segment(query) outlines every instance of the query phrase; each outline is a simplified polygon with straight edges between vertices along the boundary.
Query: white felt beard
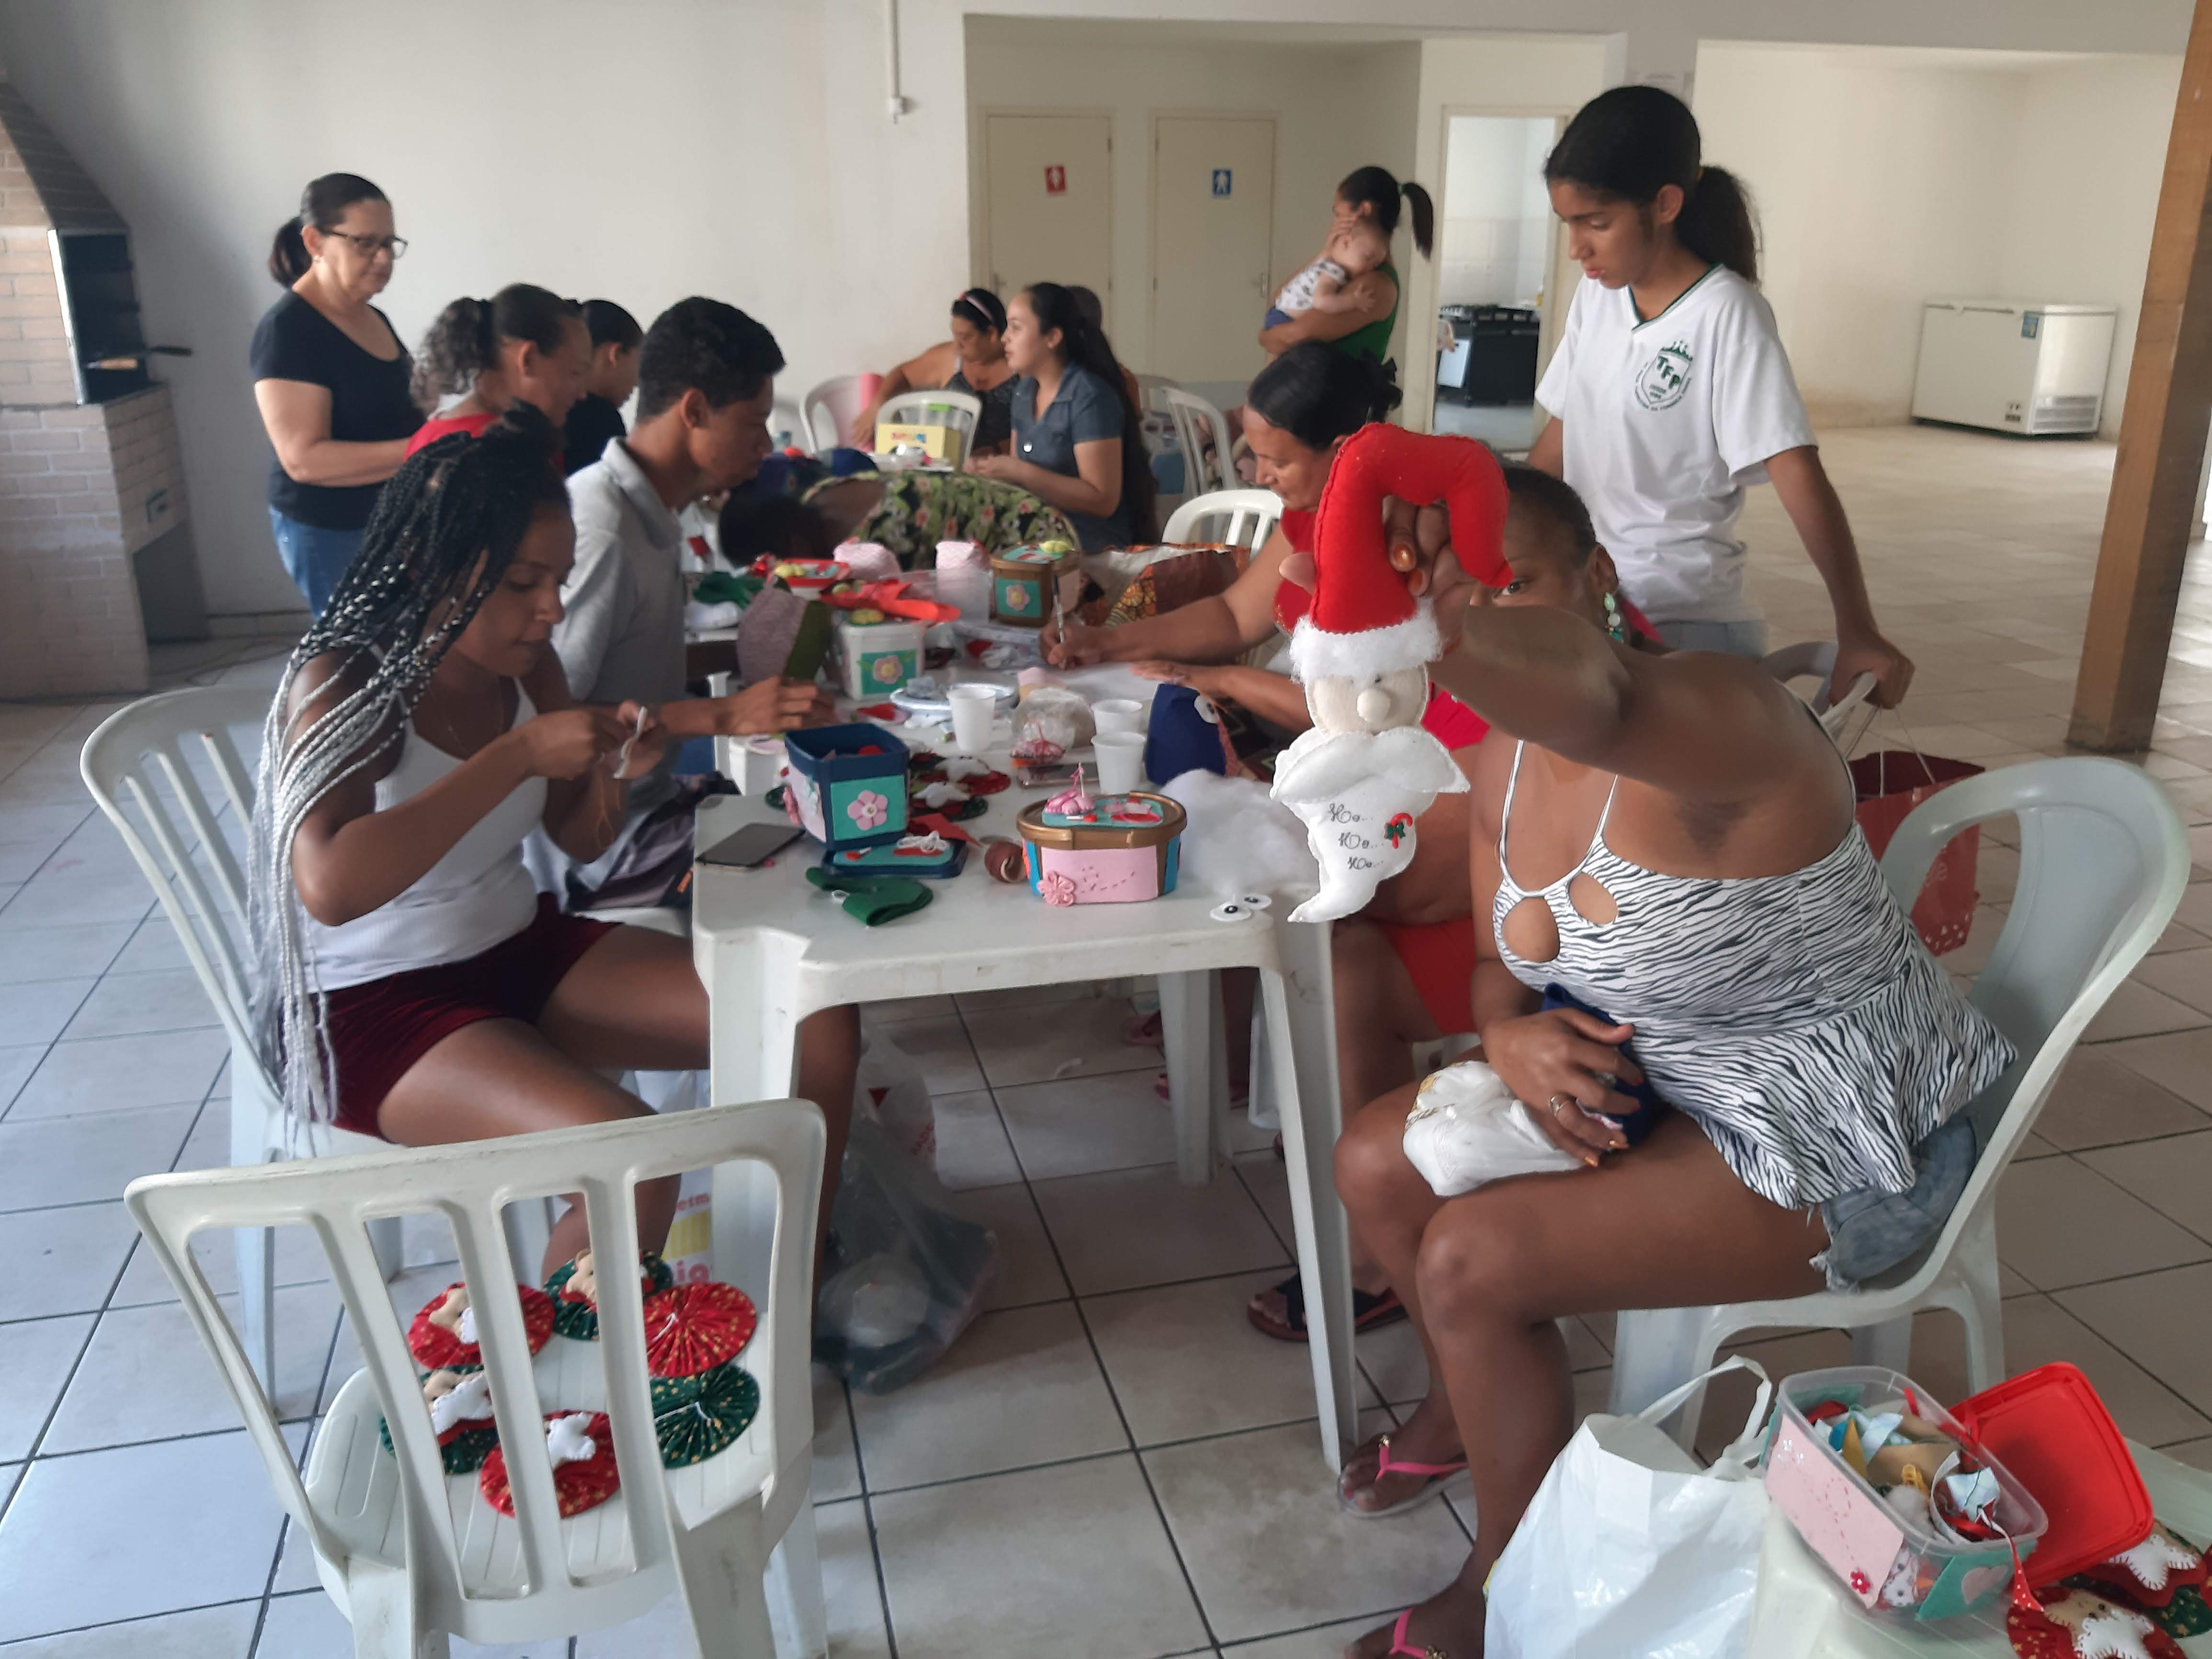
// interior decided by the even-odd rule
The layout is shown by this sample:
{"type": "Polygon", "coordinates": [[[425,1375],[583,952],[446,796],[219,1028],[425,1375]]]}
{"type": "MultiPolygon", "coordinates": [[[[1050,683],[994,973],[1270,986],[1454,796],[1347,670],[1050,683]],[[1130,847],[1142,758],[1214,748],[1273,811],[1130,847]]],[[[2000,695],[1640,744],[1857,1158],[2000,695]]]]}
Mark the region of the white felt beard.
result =
{"type": "Polygon", "coordinates": [[[1416,823],[1439,793],[1467,792],[1468,782],[1442,742],[1419,726],[1398,726],[1381,732],[1326,731],[1319,724],[1302,735],[1278,758],[1272,793],[1307,825],[1309,846],[1321,870],[1322,890],[1290,914],[1292,921],[1331,921],[1358,912],[1372,899],[1377,884],[1403,872],[1412,863],[1417,842],[1416,823]]]}

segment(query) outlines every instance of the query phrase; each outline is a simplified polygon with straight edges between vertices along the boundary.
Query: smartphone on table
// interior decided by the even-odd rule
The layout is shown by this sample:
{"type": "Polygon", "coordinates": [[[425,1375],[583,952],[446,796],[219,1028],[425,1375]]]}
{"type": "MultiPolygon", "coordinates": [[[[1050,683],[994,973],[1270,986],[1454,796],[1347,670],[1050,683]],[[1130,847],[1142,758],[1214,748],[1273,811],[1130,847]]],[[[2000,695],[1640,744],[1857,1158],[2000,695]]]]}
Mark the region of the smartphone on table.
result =
{"type": "Polygon", "coordinates": [[[801,827],[787,823],[754,823],[744,826],[696,855],[696,862],[732,868],[757,868],[806,833],[801,827]]]}

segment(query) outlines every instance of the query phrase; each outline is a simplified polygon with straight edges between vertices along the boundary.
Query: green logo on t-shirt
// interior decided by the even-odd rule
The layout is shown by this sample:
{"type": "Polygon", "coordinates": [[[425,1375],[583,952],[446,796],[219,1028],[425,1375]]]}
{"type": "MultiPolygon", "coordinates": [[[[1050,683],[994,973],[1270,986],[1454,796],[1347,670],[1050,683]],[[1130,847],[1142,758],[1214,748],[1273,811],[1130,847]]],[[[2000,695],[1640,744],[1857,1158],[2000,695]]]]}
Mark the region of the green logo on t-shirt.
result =
{"type": "Polygon", "coordinates": [[[1638,372],[1634,388],[1638,401],[1647,410],[1664,410],[1680,400],[1686,390],[1693,359],[1686,345],[1679,341],[1662,348],[1638,372]]]}

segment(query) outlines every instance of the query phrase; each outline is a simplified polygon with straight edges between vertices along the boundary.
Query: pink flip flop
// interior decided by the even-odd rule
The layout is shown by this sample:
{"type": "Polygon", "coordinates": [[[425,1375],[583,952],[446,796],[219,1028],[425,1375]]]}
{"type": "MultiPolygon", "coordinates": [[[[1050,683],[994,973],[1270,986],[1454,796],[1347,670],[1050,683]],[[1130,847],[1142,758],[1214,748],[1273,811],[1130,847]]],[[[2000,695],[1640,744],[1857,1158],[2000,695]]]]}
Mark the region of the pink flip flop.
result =
{"type": "Polygon", "coordinates": [[[1393,1630],[1393,1644],[1387,1651],[1385,1659],[1398,1659],[1401,1655],[1406,1659],[1449,1659],[1443,1650],[1431,1644],[1425,1644],[1417,1649],[1407,1641],[1407,1630],[1412,1611],[1409,1607],[1399,1615],[1393,1630]]]}
{"type": "Polygon", "coordinates": [[[1394,1459],[1389,1450],[1389,1436],[1382,1435],[1376,1441],[1379,1455],[1376,1481],[1394,1474],[1408,1474],[1425,1477],[1422,1485],[1408,1496],[1380,1509],[1364,1508],[1352,1502],[1340,1486],[1338,1495],[1340,1506],[1352,1514],[1362,1519],[1379,1519],[1407,1510],[1439,1492],[1447,1482],[1468,1468],[1465,1458],[1444,1464],[1425,1463],[1394,1459]]]}

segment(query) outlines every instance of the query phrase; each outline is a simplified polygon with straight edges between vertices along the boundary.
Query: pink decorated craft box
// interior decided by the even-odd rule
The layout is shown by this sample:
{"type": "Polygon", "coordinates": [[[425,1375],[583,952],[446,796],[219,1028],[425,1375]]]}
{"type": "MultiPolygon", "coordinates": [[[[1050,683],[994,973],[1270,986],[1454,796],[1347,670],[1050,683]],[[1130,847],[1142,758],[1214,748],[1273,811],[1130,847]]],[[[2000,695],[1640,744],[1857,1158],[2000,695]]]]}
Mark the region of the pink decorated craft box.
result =
{"type": "Polygon", "coordinates": [[[1178,878],[1179,838],[1185,823],[1184,810],[1171,799],[1146,791],[1121,795],[1097,795],[1082,806],[1066,810],[1060,799],[1032,804],[1019,813],[1016,825],[1026,845],[1026,868],[1031,887],[1048,904],[1060,905],[1146,901],[1174,891],[1178,878]]]}
{"type": "MultiPolygon", "coordinates": [[[[1999,1608],[2013,1577],[2014,1547],[2023,1560],[2033,1553],[2046,1529],[2046,1515],[2033,1494],[1923,1388],[1887,1368],[1856,1365],[1798,1373],[1783,1380],[1765,1462],[1765,1483],[1773,1503],[1865,1608],[1878,1618],[1933,1620],[1999,1608]],[[1968,1530],[1954,1529],[1935,1494],[1951,1477],[1940,1458],[1931,1468],[1926,1453],[1940,1443],[1950,1442],[1961,1454],[1953,1470],[1987,1471],[1994,1484],[1968,1530]]],[[[1968,1524],[1953,1506],[1949,1516],[1968,1524]]]]}

